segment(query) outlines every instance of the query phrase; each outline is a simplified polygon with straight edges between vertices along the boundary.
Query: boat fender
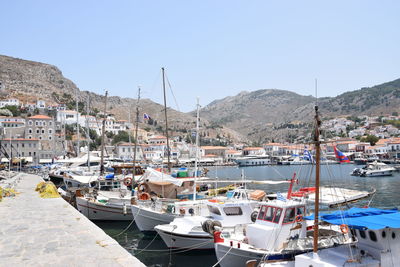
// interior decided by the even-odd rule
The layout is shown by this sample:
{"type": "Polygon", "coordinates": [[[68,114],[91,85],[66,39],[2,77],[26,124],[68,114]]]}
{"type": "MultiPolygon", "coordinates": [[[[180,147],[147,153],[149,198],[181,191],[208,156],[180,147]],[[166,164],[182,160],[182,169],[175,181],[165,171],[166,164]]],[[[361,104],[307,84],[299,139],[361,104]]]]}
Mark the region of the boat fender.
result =
{"type": "Polygon", "coordinates": [[[184,208],[180,208],[179,211],[181,215],[184,215],[186,212],[184,208]]]}
{"type": "Polygon", "coordinates": [[[254,222],[256,221],[258,213],[257,211],[253,211],[251,214],[251,221],[254,222]]]}
{"type": "Polygon", "coordinates": [[[132,185],[132,178],[131,177],[128,177],[124,178],[123,182],[125,186],[129,186],[132,185]]]}
{"type": "Polygon", "coordinates": [[[194,214],[194,209],[193,208],[189,208],[188,213],[193,216],[194,214]]]}
{"type": "Polygon", "coordinates": [[[340,227],[340,229],[343,234],[347,234],[349,231],[349,227],[345,224],[341,224],[340,227]]]}
{"type": "Polygon", "coordinates": [[[127,208],[124,202],[123,209],[123,214],[126,215],[127,213],[127,208]]]}

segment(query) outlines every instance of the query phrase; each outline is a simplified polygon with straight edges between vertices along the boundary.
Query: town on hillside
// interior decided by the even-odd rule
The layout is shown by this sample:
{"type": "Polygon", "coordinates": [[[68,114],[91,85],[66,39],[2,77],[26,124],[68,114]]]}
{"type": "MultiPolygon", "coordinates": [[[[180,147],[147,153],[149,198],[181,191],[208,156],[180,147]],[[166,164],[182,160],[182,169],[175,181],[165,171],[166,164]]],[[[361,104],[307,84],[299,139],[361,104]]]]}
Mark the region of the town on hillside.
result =
{"type": "MultiPolygon", "coordinates": [[[[38,100],[34,103],[24,103],[16,98],[0,100],[1,154],[1,163],[7,163],[10,157],[18,162],[37,164],[51,163],[58,159],[74,156],[83,152],[100,150],[103,119],[105,124],[105,144],[106,157],[128,162],[133,160],[134,154],[137,162],[156,164],[166,163],[168,146],[166,136],[151,130],[145,125],[150,118],[149,114],[143,114],[137,133],[136,153],[134,153],[135,141],[135,128],[133,123],[123,120],[117,120],[113,115],[100,112],[85,113],[74,110],[68,110],[66,105],[61,103],[47,103],[42,100],[38,100]],[[81,150],[77,153],[76,149],[78,142],[81,150]]],[[[322,148],[326,159],[335,161],[334,146],[343,153],[351,160],[358,158],[388,160],[395,160],[400,158],[400,117],[395,113],[385,116],[353,116],[333,118],[324,120],[321,128],[326,142],[322,148]]],[[[304,151],[311,150],[310,144],[283,142],[267,142],[256,146],[252,145],[233,143],[226,146],[204,145],[200,139],[199,165],[224,165],[237,164],[241,165],[294,164],[299,161],[304,162],[308,160],[304,155],[304,151]],[[248,158],[259,158],[250,162],[248,158]]],[[[182,135],[169,137],[170,159],[174,166],[194,165],[196,154],[196,148],[192,138],[182,138],[182,135]]]]}

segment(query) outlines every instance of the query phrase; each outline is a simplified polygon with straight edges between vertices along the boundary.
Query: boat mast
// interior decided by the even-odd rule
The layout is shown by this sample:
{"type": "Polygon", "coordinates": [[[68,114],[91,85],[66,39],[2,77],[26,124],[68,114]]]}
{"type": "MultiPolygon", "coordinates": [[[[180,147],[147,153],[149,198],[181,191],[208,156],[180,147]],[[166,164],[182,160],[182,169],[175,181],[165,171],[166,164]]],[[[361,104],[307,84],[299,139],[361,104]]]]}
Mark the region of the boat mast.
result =
{"type": "Polygon", "coordinates": [[[77,122],[76,120],[77,126],[76,124],[77,130],[77,147],[76,156],[78,157],[80,153],[80,139],[79,122],[79,110],[78,93],[78,88],[76,91],[76,108],[77,116],[76,114],[77,122]]]}
{"type": "Polygon", "coordinates": [[[136,154],[138,139],[138,133],[139,115],[139,109],[140,93],[141,89],[139,85],[138,90],[138,97],[136,107],[136,114],[135,131],[135,136],[134,143],[135,141],[134,147],[133,164],[133,180],[136,173],[136,154]]]}
{"type": "Polygon", "coordinates": [[[105,130],[105,126],[107,115],[107,111],[106,113],[107,107],[107,100],[108,92],[106,89],[105,94],[105,100],[104,111],[104,115],[102,125],[102,129],[101,146],[101,151],[100,168],[100,175],[103,175],[104,173],[104,148],[105,130]]]}
{"type": "Polygon", "coordinates": [[[88,169],[90,172],[90,144],[89,121],[89,105],[90,101],[89,94],[87,98],[86,113],[86,126],[87,130],[86,130],[87,148],[87,153],[88,157],[87,162],[88,169]]]}
{"type": "Polygon", "coordinates": [[[196,183],[198,171],[198,167],[199,149],[199,111],[200,107],[199,102],[199,98],[197,98],[197,108],[196,127],[196,146],[195,165],[195,172],[194,176],[193,195],[193,200],[196,200],[196,183]]]}
{"type": "Polygon", "coordinates": [[[164,67],[161,68],[162,72],[162,79],[163,87],[164,101],[164,105],[165,123],[166,129],[165,133],[166,133],[167,145],[167,149],[168,167],[168,172],[171,172],[170,159],[170,150],[169,141],[168,128],[167,111],[166,95],[165,84],[165,71],[164,67]]]}
{"type": "Polygon", "coordinates": [[[314,255],[317,255],[318,249],[318,244],[319,226],[319,214],[320,184],[320,145],[321,143],[319,138],[320,134],[320,130],[319,128],[321,124],[321,121],[319,117],[318,107],[316,104],[315,109],[315,124],[314,137],[313,135],[316,152],[316,158],[315,189],[316,187],[315,194],[315,202],[314,221],[313,244],[313,249],[314,255]]]}

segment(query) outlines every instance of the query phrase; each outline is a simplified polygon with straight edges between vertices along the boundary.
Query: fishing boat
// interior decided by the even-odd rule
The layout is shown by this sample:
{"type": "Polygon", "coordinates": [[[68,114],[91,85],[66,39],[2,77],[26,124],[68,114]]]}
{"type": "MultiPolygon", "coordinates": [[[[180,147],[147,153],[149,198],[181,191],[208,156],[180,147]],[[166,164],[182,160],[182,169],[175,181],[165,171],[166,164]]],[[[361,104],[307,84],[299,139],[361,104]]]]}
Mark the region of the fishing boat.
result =
{"type": "Polygon", "coordinates": [[[214,249],[213,237],[210,233],[210,229],[212,229],[216,226],[223,226],[225,231],[229,228],[233,230],[241,225],[251,223],[251,215],[258,203],[259,202],[246,199],[240,199],[232,198],[224,201],[218,200],[209,200],[206,204],[209,214],[208,216],[187,216],[180,218],[175,218],[171,223],[157,226],[154,228],[169,248],[181,248],[204,249],[214,249]]]}
{"type": "Polygon", "coordinates": [[[368,163],[365,167],[361,168],[356,168],[352,171],[351,175],[355,176],[366,177],[388,176],[391,176],[396,170],[396,168],[389,166],[386,164],[381,162],[375,161],[371,163],[368,163]]]}
{"type": "MultiPolygon", "coordinates": [[[[267,262],[276,261],[293,260],[295,256],[310,251],[316,252],[320,249],[333,247],[345,244],[350,244],[355,243],[346,230],[338,231],[337,227],[324,228],[320,227],[318,219],[319,209],[319,201],[314,202],[314,209],[316,216],[314,224],[309,226],[304,219],[306,212],[306,202],[304,198],[292,199],[292,187],[295,176],[294,176],[286,198],[281,196],[274,200],[262,204],[255,223],[247,225],[245,232],[235,232],[224,235],[224,232],[214,231],[214,239],[216,255],[220,266],[245,266],[248,261],[252,261],[256,265],[259,261],[267,262]]],[[[315,126],[313,136],[316,153],[315,154],[315,199],[319,200],[320,190],[320,145],[321,143],[319,138],[320,134],[319,128],[321,124],[321,120],[319,119],[318,106],[315,106],[315,126]]]]}
{"type": "MultiPolygon", "coordinates": [[[[372,208],[352,208],[345,211],[338,211],[320,215],[320,220],[333,225],[340,225],[345,231],[349,231],[357,242],[351,246],[339,246],[322,250],[317,253],[307,253],[295,256],[294,260],[285,262],[265,263],[259,265],[264,267],[281,266],[295,267],[308,266],[331,267],[336,266],[367,267],[394,267],[399,265],[398,256],[400,252],[400,213],[397,209],[387,210],[372,208]]],[[[310,216],[306,218],[313,220],[315,216],[310,216]]]]}
{"type": "Polygon", "coordinates": [[[97,179],[95,186],[86,191],[80,190],[76,190],[76,205],[78,210],[90,220],[102,220],[125,221],[129,221],[133,220],[131,210],[131,191],[126,186],[122,180],[113,178],[109,179],[105,178],[97,179]]]}

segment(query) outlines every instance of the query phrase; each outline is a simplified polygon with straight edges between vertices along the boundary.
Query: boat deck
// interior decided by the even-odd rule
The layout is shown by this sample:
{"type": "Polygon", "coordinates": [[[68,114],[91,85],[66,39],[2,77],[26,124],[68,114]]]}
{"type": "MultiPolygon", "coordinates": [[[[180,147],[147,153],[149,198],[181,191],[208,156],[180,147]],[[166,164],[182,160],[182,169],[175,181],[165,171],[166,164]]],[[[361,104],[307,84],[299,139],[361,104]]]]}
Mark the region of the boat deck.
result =
{"type": "Polygon", "coordinates": [[[61,198],[41,198],[35,190],[37,184],[42,181],[41,177],[34,175],[21,173],[13,179],[18,181],[13,189],[20,193],[13,197],[5,197],[0,204],[0,253],[1,265],[14,266],[138,266],[146,266],[129,253],[103,231],[61,198]]]}

